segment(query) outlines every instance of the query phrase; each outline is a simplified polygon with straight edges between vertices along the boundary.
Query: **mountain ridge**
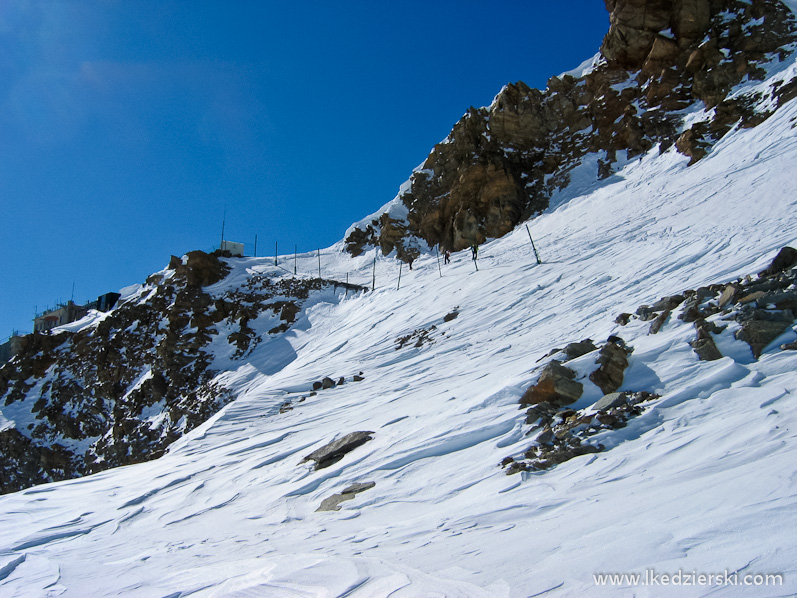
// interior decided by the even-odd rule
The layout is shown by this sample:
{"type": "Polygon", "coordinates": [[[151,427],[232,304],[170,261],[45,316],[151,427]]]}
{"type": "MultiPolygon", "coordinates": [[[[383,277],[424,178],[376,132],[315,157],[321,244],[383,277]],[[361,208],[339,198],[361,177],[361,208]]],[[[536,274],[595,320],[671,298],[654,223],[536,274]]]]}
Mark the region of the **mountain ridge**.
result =
{"type": "Polygon", "coordinates": [[[735,126],[752,127],[766,119],[773,109],[765,104],[773,97],[777,105],[796,96],[797,89],[792,81],[755,94],[731,94],[731,90],[744,80],[760,80],[766,77],[766,64],[783,60],[795,49],[795,15],[780,0],[743,1],[650,2],[641,1],[606,1],[612,22],[599,54],[585,73],[550,78],[544,91],[533,89],[521,82],[506,85],[488,108],[470,108],[445,140],[436,146],[392,202],[393,206],[347,230],[346,249],[355,256],[367,246],[378,246],[386,256],[395,250],[397,258],[410,262],[425,248],[437,246],[455,251],[504,235],[519,223],[547,208],[553,190],[568,186],[570,171],[590,155],[598,155],[597,178],[610,176],[622,151],[629,160],[657,147],[663,152],[673,145],[693,163],[705,156],[715,142],[735,126]],[[685,118],[694,106],[704,107],[703,116],[688,123],[685,118]]]}

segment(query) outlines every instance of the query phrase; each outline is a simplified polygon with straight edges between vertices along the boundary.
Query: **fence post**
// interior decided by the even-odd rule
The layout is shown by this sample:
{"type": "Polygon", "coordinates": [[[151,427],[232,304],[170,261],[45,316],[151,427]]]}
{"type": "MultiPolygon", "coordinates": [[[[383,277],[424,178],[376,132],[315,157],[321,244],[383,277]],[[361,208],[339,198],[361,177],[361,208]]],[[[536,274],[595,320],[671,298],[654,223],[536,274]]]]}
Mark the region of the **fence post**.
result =
{"type": "Polygon", "coordinates": [[[526,229],[530,239],[533,250],[536,260],[537,264],[539,265],[542,263],[540,259],[533,241],[532,235],[531,234],[528,225],[526,225],[526,229]]]}

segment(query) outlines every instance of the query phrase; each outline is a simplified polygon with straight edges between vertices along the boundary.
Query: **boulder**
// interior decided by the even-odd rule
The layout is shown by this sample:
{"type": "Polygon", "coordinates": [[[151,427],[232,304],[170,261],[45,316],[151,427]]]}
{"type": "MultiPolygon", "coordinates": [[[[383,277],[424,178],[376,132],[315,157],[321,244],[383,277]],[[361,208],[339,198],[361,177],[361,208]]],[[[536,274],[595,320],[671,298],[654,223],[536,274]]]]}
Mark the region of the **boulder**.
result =
{"type": "Polygon", "coordinates": [[[625,346],[623,340],[618,338],[617,341],[610,340],[602,347],[596,362],[600,367],[591,373],[589,377],[591,381],[599,387],[604,394],[609,394],[618,390],[622,384],[624,375],[624,371],[628,366],[628,355],[630,352],[625,346]]]}
{"type": "Polygon", "coordinates": [[[372,431],[356,431],[348,434],[336,440],[329,443],[304,457],[300,463],[303,463],[311,460],[316,462],[315,468],[316,470],[328,467],[339,461],[348,453],[362,445],[366,442],[372,440],[372,431]]]}
{"type": "Polygon", "coordinates": [[[782,248],[767,268],[758,274],[761,276],[770,276],[781,272],[797,265],[797,249],[787,246],[782,248]]]}
{"type": "Polygon", "coordinates": [[[705,338],[700,338],[693,341],[690,344],[700,360],[709,361],[721,359],[723,357],[716,345],[712,337],[707,337],[705,338]]]}
{"type": "Polygon", "coordinates": [[[659,314],[654,320],[651,324],[649,330],[649,334],[657,334],[660,330],[669,317],[672,312],[668,309],[659,314]]]}
{"type": "Polygon", "coordinates": [[[519,404],[534,404],[545,402],[558,407],[569,405],[577,401],[583,393],[583,385],[575,380],[576,372],[562,365],[560,361],[552,360],[543,370],[536,384],[532,385],[524,394],[519,404]]]}
{"type": "Polygon", "coordinates": [[[632,317],[632,314],[628,313],[622,313],[615,318],[615,323],[619,324],[619,325],[623,326],[627,325],[630,321],[632,317]]]}
{"type": "Polygon", "coordinates": [[[789,328],[794,321],[794,315],[790,310],[776,311],[770,311],[758,309],[742,315],[741,328],[736,333],[736,338],[749,344],[753,352],[754,357],[758,359],[766,347],[789,328]]]}
{"type": "Polygon", "coordinates": [[[335,387],[336,385],[335,381],[329,377],[324,377],[321,382],[321,388],[325,390],[328,389],[335,387]]]}

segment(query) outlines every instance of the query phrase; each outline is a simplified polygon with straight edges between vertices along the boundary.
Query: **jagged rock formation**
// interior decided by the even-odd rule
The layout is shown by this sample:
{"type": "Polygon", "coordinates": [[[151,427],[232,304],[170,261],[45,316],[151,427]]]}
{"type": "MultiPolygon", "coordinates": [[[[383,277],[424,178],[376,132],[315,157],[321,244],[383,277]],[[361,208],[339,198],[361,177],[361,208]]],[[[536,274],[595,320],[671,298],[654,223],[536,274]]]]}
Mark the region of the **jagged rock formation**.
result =
{"type": "Polygon", "coordinates": [[[0,431],[0,493],[11,492],[36,484],[79,476],[113,467],[158,458],[173,441],[202,423],[235,397],[225,388],[214,381],[213,354],[208,346],[216,337],[226,338],[233,361],[244,358],[264,338],[251,327],[253,320],[266,318],[270,335],[283,333],[293,324],[310,294],[338,284],[334,281],[289,279],[274,281],[262,275],[251,275],[242,286],[213,293],[206,288],[222,280],[228,274],[228,262],[196,250],[181,258],[173,257],[167,270],[149,277],[138,293],[93,324],[75,333],[34,334],[23,337],[20,353],[0,369],[0,407],[18,426],[0,431]]]}
{"type": "Polygon", "coordinates": [[[421,167],[417,168],[398,200],[400,206],[352,229],[346,240],[346,249],[356,256],[369,246],[378,246],[386,256],[395,250],[398,258],[408,262],[419,254],[421,243],[458,250],[510,232],[518,223],[547,208],[552,192],[569,184],[569,173],[591,153],[597,162],[595,178],[609,177],[622,152],[628,160],[658,147],[660,152],[674,146],[694,162],[704,157],[714,143],[735,126],[754,127],[770,115],[772,108],[797,96],[797,81],[784,81],[769,90],[769,97],[730,94],[734,86],[746,80],[763,79],[765,63],[784,59],[795,39],[794,16],[779,0],[605,0],[612,24],[591,71],[582,77],[552,77],[543,92],[519,82],[505,86],[488,108],[470,108],[445,140],[436,146],[421,167]],[[685,128],[682,111],[693,105],[707,108],[704,115],[685,128]]]}

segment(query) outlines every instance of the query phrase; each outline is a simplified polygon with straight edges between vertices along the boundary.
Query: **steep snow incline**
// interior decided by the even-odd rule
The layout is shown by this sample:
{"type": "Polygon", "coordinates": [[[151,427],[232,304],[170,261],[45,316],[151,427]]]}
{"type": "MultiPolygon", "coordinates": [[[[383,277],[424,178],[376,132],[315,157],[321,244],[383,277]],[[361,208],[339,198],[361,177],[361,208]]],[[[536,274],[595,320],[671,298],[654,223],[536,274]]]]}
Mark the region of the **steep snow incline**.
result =
{"type": "MultiPolygon", "coordinates": [[[[730,133],[695,167],[674,151],[644,156],[605,181],[589,183],[552,202],[559,207],[528,224],[544,263],[536,265],[525,227],[481,247],[477,271],[464,251],[440,269],[434,257],[424,256],[398,280],[398,263],[376,257],[376,291],[313,305],[279,343],[262,342],[245,363],[219,377],[239,395],[234,403],[172,446],[162,459],[0,497],[0,593],[4,596],[462,596],[601,595],[611,593],[592,577],[601,573],[739,573],[739,586],[626,587],[626,593],[642,596],[750,595],[741,580],[745,574],[782,573],[785,585],[768,588],[766,596],[794,595],[797,585],[793,531],[797,526],[797,354],[777,348],[797,337],[792,327],[756,361],[747,345],[727,334],[719,336],[724,359],[699,362],[689,345],[695,329],[673,317],[657,335],[647,335],[649,323],[614,324],[615,317],[661,297],[763,270],[780,247],[797,242],[797,200],[792,173],[797,159],[797,102],[791,102],[758,128],[730,133]],[[615,333],[635,348],[622,389],[653,391],[663,396],[621,430],[597,434],[606,451],[578,457],[547,471],[506,476],[498,465],[505,456],[522,454],[531,442],[517,400],[536,378],[549,350],[588,337],[601,342],[615,333]],[[336,438],[358,431],[372,432],[373,439],[318,471],[301,459],[336,438]],[[315,512],[324,498],[364,481],[376,483],[332,512],[315,512]],[[346,384],[311,394],[312,383],[327,375],[346,384]]],[[[328,252],[323,257],[324,276],[371,286],[375,254],[353,259],[328,252]]],[[[585,394],[576,407],[587,407],[603,394],[585,376],[595,363],[593,353],[569,363],[582,374],[585,394]]],[[[223,285],[235,285],[248,271],[286,275],[266,259],[241,261],[223,285]]],[[[304,255],[298,262],[299,272],[315,273],[317,255],[304,255]]]]}

